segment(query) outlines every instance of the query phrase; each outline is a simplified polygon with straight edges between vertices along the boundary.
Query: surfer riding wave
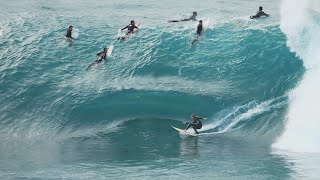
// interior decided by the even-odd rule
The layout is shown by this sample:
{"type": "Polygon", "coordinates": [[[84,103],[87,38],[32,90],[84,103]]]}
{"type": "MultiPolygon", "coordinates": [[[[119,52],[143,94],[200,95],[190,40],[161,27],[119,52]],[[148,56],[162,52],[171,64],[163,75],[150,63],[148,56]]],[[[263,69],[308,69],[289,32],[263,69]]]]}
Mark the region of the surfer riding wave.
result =
{"type": "Polygon", "coordinates": [[[197,129],[201,129],[202,127],[202,122],[199,120],[207,120],[207,118],[203,118],[198,116],[195,114],[191,114],[191,120],[192,118],[193,122],[188,122],[184,123],[188,125],[187,126],[185,130],[186,131],[191,127],[193,128],[196,134],[199,134],[197,130],[197,129]]]}

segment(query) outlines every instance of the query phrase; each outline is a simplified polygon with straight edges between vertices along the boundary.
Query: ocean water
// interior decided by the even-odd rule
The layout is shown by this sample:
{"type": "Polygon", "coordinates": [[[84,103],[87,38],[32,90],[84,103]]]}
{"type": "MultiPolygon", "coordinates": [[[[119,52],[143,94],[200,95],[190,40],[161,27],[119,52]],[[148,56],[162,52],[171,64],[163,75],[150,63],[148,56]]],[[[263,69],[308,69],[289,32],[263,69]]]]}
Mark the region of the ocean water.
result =
{"type": "Polygon", "coordinates": [[[59,0],[16,0],[12,1],[0,0],[0,179],[218,179],[318,179],[320,175],[320,138],[318,109],[320,100],[319,92],[320,58],[320,3],[316,0],[268,0],[264,1],[238,0],[157,1],[153,0],[92,1],[76,0],[65,1],[59,0]],[[170,125],[184,129],[184,122],[189,121],[191,112],[208,118],[201,130],[205,135],[194,137],[180,136],[170,125]],[[210,19],[209,28],[193,47],[189,47],[197,22],[165,23],[170,19],[188,18],[193,10],[198,12],[198,19],[210,19]],[[118,42],[119,30],[132,19],[141,23],[138,33],[125,41],[118,42]],[[86,67],[95,60],[96,54],[104,48],[113,45],[114,51],[104,64],[87,71],[86,67]],[[265,12],[270,13],[270,17],[249,21],[248,16],[254,14],[260,5],[264,6],[265,12]],[[71,23],[74,27],[73,35],[77,38],[71,46],[62,39],[71,23]]]}

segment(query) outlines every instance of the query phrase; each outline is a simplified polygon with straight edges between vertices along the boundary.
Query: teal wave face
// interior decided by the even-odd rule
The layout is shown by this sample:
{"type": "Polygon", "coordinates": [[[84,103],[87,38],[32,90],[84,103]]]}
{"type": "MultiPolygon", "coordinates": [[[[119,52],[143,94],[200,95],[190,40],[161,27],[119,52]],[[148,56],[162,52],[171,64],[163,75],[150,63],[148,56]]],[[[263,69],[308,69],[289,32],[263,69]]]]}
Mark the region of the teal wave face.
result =
{"type": "MultiPolygon", "coordinates": [[[[66,122],[78,125],[86,125],[89,118],[91,123],[124,118],[151,117],[162,117],[182,119],[192,112],[197,112],[210,116],[220,111],[246,104],[253,101],[259,103],[285,95],[287,91],[294,87],[303,72],[302,63],[285,45],[285,37],[277,26],[266,27],[264,31],[227,23],[210,28],[195,47],[191,48],[187,47],[190,37],[187,30],[167,32],[164,27],[160,33],[156,30],[142,30],[134,37],[126,42],[117,42],[111,58],[103,65],[90,71],[85,71],[85,66],[91,62],[90,57],[92,53],[87,50],[79,54],[86,46],[74,44],[74,47],[59,49],[50,52],[37,49],[30,55],[20,57],[22,60],[13,73],[7,73],[3,81],[2,92],[9,92],[2,102],[10,103],[11,98],[23,100],[16,106],[6,106],[22,113],[36,112],[40,116],[44,112],[52,117],[62,118],[57,124],[66,122]],[[10,89],[16,89],[17,86],[21,89],[10,93],[10,89]],[[177,37],[178,32],[186,35],[177,37]],[[83,57],[86,59],[75,62],[83,57]],[[134,41],[139,38],[139,43],[134,41]],[[36,102],[30,105],[30,101],[36,102]]],[[[39,48],[50,46],[38,44],[39,48]]],[[[3,71],[11,72],[9,68],[3,71]]]]}
{"type": "MultiPolygon", "coordinates": [[[[157,3],[150,1],[144,3],[136,2],[98,2],[94,5],[80,0],[76,2],[40,2],[36,5],[27,2],[3,4],[0,9],[17,7],[11,11],[5,11],[0,17],[0,136],[3,140],[0,144],[0,169],[5,169],[7,173],[0,173],[0,177],[10,177],[14,171],[14,177],[49,178],[60,172],[64,178],[74,178],[66,169],[78,172],[80,178],[125,177],[121,171],[117,172],[112,170],[126,170],[130,177],[139,172],[140,177],[152,178],[157,177],[179,178],[193,175],[192,171],[185,171],[199,165],[201,169],[199,177],[210,178],[212,174],[222,173],[217,177],[270,178],[280,177],[291,178],[292,168],[285,158],[271,155],[268,148],[283,131],[288,107],[288,92],[296,86],[305,71],[301,60],[286,46],[287,40],[286,35],[281,32],[277,18],[267,18],[256,21],[246,20],[248,12],[256,9],[255,5],[248,5],[241,2],[227,2],[217,1],[209,5],[206,10],[199,2],[190,2],[198,11],[202,18],[210,17],[210,27],[193,47],[188,47],[194,36],[196,22],[174,24],[164,23],[166,19],[186,16],[190,14],[176,14],[176,8],[167,7],[167,1],[157,3]],[[186,127],[182,123],[189,120],[192,112],[209,118],[200,131],[215,135],[196,139],[182,138],[169,126],[186,127]],[[133,15],[141,24],[141,28],[133,37],[122,42],[116,41],[118,30],[131,20],[133,15]],[[109,45],[115,45],[112,55],[104,64],[87,71],[87,66],[94,61],[98,52],[109,45]],[[62,39],[69,24],[74,25],[77,38],[71,46],[62,39]],[[27,169],[22,167],[25,162],[31,162],[27,169]],[[261,171],[255,170],[258,161],[260,165],[261,171]],[[17,157],[10,161],[6,161],[9,157],[17,157]],[[86,177],[85,171],[92,173],[86,177]],[[233,12],[235,17],[227,16],[233,12]],[[170,172],[164,170],[172,168],[170,172]]],[[[182,6],[191,12],[190,5],[183,5],[179,2],[172,2],[172,5],[182,6]]],[[[267,4],[270,8],[275,5],[267,4]]]]}

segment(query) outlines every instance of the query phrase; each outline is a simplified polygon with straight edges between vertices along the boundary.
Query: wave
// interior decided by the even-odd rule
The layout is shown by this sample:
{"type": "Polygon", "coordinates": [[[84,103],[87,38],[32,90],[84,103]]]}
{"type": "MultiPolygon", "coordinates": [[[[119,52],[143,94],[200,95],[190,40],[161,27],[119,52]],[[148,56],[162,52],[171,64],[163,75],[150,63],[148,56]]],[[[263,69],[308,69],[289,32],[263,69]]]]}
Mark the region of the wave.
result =
{"type": "MultiPolygon", "coordinates": [[[[216,114],[212,119],[214,119],[214,122],[204,126],[200,132],[206,132],[211,131],[215,132],[224,133],[231,131],[238,130],[246,126],[255,124],[255,121],[262,120],[258,118],[258,117],[264,114],[267,114],[284,108],[286,104],[286,96],[282,96],[277,98],[265,101],[259,103],[255,101],[252,101],[244,105],[239,106],[232,108],[228,110],[224,110],[216,114]]],[[[269,126],[262,129],[263,133],[265,133],[271,130],[269,126]]],[[[269,122],[261,121],[258,126],[262,127],[269,122]]],[[[256,132],[253,127],[250,131],[254,134],[256,132]]],[[[246,136],[249,134],[245,134],[246,136]]],[[[270,127],[273,128],[275,127],[270,127]]]]}
{"type": "Polygon", "coordinates": [[[319,84],[320,78],[320,36],[318,32],[320,31],[320,14],[317,10],[320,8],[318,1],[312,0],[301,1],[297,0],[285,0],[282,2],[281,23],[281,29],[286,35],[288,39],[287,44],[293,52],[295,52],[303,61],[304,65],[307,69],[302,80],[299,84],[297,88],[292,91],[289,96],[290,100],[287,118],[286,128],[284,133],[273,146],[273,147],[281,149],[286,149],[290,151],[303,152],[320,152],[320,142],[319,144],[320,134],[318,127],[320,126],[318,109],[320,100],[319,92],[320,88],[319,84]]]}
{"type": "MultiPolygon", "coordinates": [[[[14,136],[21,137],[25,134],[27,138],[46,137],[54,139],[82,136],[96,136],[97,132],[105,133],[117,128],[129,120],[145,117],[153,117],[157,119],[166,118],[174,122],[185,115],[194,112],[213,116],[209,124],[203,127],[206,133],[227,132],[238,130],[243,136],[245,131],[249,133],[266,133],[269,125],[273,123],[271,119],[277,115],[273,110],[277,111],[276,106],[280,106],[281,112],[284,108],[281,104],[275,103],[277,97],[282,97],[297,81],[301,65],[285,45],[285,37],[276,25],[267,19],[258,22],[245,20],[239,22],[233,19],[229,21],[212,24],[198,44],[191,48],[188,47],[193,35],[196,23],[167,24],[155,27],[143,28],[133,37],[124,42],[115,43],[112,57],[101,66],[91,71],[84,70],[95,59],[95,53],[107,44],[111,44],[115,34],[110,33],[102,38],[100,34],[104,34],[106,30],[78,27],[81,34],[72,47],[61,48],[57,46],[65,32],[65,24],[61,25],[58,20],[54,20],[56,28],[43,30],[36,34],[28,32],[29,38],[24,38],[26,34],[14,31],[16,26],[21,27],[20,23],[13,23],[10,27],[14,42],[0,56],[5,58],[7,65],[1,67],[2,76],[0,92],[6,92],[1,98],[4,107],[0,111],[7,115],[0,118],[7,119],[5,126],[0,126],[0,134],[6,137],[14,136]],[[10,52],[5,52],[10,48],[17,53],[13,57],[9,56],[10,52]],[[267,118],[266,112],[272,114],[267,118]],[[250,129],[252,123],[254,130],[250,129]],[[16,61],[16,65],[11,64],[16,61]]],[[[28,31],[36,29],[26,21],[22,18],[23,24],[27,26],[28,31]]]]}

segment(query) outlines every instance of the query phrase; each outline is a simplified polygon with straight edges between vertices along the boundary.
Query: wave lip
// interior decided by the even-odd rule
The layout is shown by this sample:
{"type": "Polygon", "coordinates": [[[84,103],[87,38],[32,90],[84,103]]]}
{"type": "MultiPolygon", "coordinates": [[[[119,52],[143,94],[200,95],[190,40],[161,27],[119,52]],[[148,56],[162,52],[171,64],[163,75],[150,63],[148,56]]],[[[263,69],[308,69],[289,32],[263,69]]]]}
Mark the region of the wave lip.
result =
{"type": "Polygon", "coordinates": [[[304,65],[307,69],[303,78],[296,89],[291,92],[289,96],[289,107],[286,128],[283,134],[273,146],[275,148],[284,149],[296,152],[320,152],[320,132],[318,129],[320,126],[318,109],[320,100],[320,96],[319,94],[320,88],[319,84],[320,78],[320,34],[318,33],[320,30],[320,13],[316,10],[320,9],[320,5],[318,1],[311,0],[305,1],[293,0],[284,0],[282,4],[281,21],[281,29],[286,35],[288,39],[287,44],[303,61],[304,65]]]}

